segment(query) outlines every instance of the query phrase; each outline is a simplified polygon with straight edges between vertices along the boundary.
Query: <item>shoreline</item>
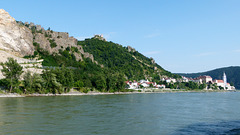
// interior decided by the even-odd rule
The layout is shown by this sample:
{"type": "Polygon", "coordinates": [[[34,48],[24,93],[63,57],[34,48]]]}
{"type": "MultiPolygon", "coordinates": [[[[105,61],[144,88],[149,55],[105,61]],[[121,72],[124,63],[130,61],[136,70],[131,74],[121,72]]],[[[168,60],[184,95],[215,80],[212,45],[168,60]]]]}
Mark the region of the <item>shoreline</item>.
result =
{"type": "Polygon", "coordinates": [[[15,93],[0,93],[0,98],[3,97],[41,97],[58,96],[76,96],[93,95],[113,95],[130,94],[142,94],[159,93],[200,93],[217,92],[237,92],[237,90],[230,90],[232,91],[226,90],[161,90],[155,91],[147,90],[143,92],[134,91],[132,92],[116,92],[112,93],[104,92],[93,92],[85,93],[77,92],[73,92],[58,94],[50,94],[52,93],[46,94],[40,94],[36,93],[32,94],[22,94],[22,95],[15,93]]]}

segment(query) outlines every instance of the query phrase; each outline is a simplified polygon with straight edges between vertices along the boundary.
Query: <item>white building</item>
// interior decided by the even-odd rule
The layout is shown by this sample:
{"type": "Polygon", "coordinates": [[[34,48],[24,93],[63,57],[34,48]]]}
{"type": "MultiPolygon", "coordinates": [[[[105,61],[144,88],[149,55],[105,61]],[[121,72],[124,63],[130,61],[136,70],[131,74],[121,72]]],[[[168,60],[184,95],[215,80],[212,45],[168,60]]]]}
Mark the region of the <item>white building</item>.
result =
{"type": "Polygon", "coordinates": [[[203,75],[205,76],[201,76],[196,79],[200,80],[201,78],[202,82],[203,83],[212,83],[212,77],[211,76],[203,75]]]}
{"type": "Polygon", "coordinates": [[[224,90],[235,90],[235,87],[230,85],[231,84],[227,83],[227,77],[224,71],[223,76],[223,80],[215,80],[212,82],[216,84],[216,85],[224,88],[224,90]]]}
{"type": "Polygon", "coordinates": [[[134,81],[132,81],[134,82],[130,81],[125,82],[129,85],[129,89],[137,89],[139,85],[138,86],[138,82],[134,81]]]}
{"type": "Polygon", "coordinates": [[[176,79],[172,78],[165,78],[165,81],[168,83],[172,83],[170,82],[175,83],[177,82],[176,79]]]}
{"type": "Polygon", "coordinates": [[[157,88],[164,89],[167,87],[163,84],[162,85],[158,85],[154,86],[157,88]]]}
{"type": "Polygon", "coordinates": [[[225,90],[227,86],[227,78],[225,72],[223,74],[224,87],[225,90]]]}
{"type": "Polygon", "coordinates": [[[182,76],[182,81],[185,82],[189,82],[189,79],[186,77],[182,76]]]}

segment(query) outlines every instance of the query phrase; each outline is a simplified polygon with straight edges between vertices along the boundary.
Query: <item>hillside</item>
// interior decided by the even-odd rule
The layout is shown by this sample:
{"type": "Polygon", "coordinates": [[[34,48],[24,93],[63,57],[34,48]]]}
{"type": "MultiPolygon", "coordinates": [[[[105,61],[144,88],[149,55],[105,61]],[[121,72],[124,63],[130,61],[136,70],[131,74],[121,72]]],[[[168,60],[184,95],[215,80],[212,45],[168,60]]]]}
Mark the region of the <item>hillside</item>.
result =
{"type": "Polygon", "coordinates": [[[108,69],[113,70],[116,72],[120,72],[126,75],[127,79],[136,80],[144,79],[155,80],[159,80],[161,76],[166,76],[177,77],[179,76],[174,75],[167,71],[157,64],[156,64],[152,58],[148,58],[129,46],[128,47],[124,47],[121,45],[112,42],[108,42],[104,40],[100,40],[96,38],[90,38],[92,39],[87,39],[84,41],[79,41],[78,44],[82,46],[85,52],[90,52],[88,53],[93,54],[95,60],[103,67],[108,69]]]}
{"type": "Polygon", "coordinates": [[[121,45],[103,40],[93,37],[94,38],[84,40],[77,43],[78,47],[69,46],[64,49],[64,48],[58,50],[58,53],[51,54],[46,50],[42,48],[39,43],[34,42],[35,50],[35,55],[29,56],[25,56],[25,58],[33,58],[38,57],[43,60],[43,66],[52,67],[59,67],[61,66],[77,68],[81,68],[81,70],[91,70],[89,71],[95,70],[100,73],[104,71],[105,72],[113,72],[123,74],[126,80],[134,80],[147,79],[155,81],[159,81],[161,77],[174,77],[176,78],[180,76],[171,73],[165,70],[160,66],[154,62],[153,58],[148,58],[140,53],[134,50],[129,50],[130,47],[124,47],[121,45]],[[84,53],[89,53],[87,54],[92,55],[91,58],[83,57],[79,60],[76,59],[75,53],[79,53],[79,48],[83,48],[84,53]]]}
{"type": "Polygon", "coordinates": [[[208,75],[212,77],[214,79],[222,79],[223,73],[224,72],[225,72],[227,76],[227,80],[229,83],[233,83],[236,88],[239,89],[240,89],[240,67],[238,66],[233,66],[231,67],[226,67],[213,70],[205,72],[197,73],[190,73],[186,74],[182,73],[178,73],[176,74],[181,75],[186,77],[190,77],[194,78],[202,75],[208,75]]]}
{"type": "MultiPolygon", "coordinates": [[[[172,77],[177,78],[181,76],[173,74],[165,70],[155,62],[153,58],[149,58],[143,55],[130,46],[127,47],[105,40],[103,36],[97,35],[90,39],[86,39],[83,41],[79,41],[75,38],[70,36],[67,32],[57,32],[50,29],[51,28],[45,29],[39,25],[32,23],[17,21],[4,10],[0,9],[0,51],[1,55],[10,54],[5,56],[14,57],[19,63],[22,58],[25,65],[23,70],[26,71],[30,68],[35,68],[31,72],[39,73],[44,69],[55,69],[60,67],[65,70],[65,68],[69,69],[72,74],[73,81],[75,86],[80,87],[95,88],[99,90],[118,90],[123,89],[125,80],[134,80],[147,79],[150,81],[158,81],[163,77],[172,77]],[[32,63],[41,64],[37,66],[32,63]],[[43,61],[42,64],[37,61],[43,61]]],[[[60,74],[58,70],[52,72],[57,75],[60,74]]],[[[6,61],[8,57],[2,57],[2,61],[6,61]]],[[[61,81],[61,78],[55,77],[61,81]]]]}

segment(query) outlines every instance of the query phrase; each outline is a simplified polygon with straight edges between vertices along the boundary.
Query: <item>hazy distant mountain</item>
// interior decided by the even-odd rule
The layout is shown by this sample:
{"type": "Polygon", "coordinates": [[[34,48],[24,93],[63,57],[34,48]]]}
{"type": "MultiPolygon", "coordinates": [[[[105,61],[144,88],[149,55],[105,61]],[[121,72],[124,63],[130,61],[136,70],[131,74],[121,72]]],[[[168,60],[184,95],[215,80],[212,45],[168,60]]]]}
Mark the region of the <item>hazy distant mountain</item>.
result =
{"type": "Polygon", "coordinates": [[[226,67],[213,70],[205,72],[195,73],[176,73],[178,74],[186,77],[190,77],[194,78],[202,75],[208,75],[212,77],[214,79],[222,79],[223,73],[224,72],[225,72],[227,76],[227,80],[230,84],[232,82],[237,89],[240,89],[240,66],[232,66],[230,67],[226,67]]]}

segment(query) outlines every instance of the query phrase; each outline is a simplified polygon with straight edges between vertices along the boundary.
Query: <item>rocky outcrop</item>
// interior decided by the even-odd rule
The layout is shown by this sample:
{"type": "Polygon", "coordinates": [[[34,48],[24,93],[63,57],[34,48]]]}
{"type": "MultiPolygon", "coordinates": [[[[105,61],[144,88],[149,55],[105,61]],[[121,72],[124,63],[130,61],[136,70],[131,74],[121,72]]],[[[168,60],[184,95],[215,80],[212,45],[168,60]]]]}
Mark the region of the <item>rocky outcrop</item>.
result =
{"type": "Polygon", "coordinates": [[[155,64],[155,60],[151,57],[150,56],[151,63],[154,64],[155,64]]]}
{"type": "Polygon", "coordinates": [[[103,41],[107,41],[106,40],[103,36],[102,34],[100,35],[94,35],[94,37],[92,38],[98,39],[103,41]]]}
{"type": "Polygon", "coordinates": [[[127,46],[128,52],[136,52],[136,50],[130,46],[127,46]]]}
{"type": "MultiPolygon", "coordinates": [[[[66,32],[56,32],[49,29],[47,30],[46,30],[40,26],[42,25],[36,25],[32,23],[28,24],[29,23],[25,23],[19,22],[23,25],[27,27],[32,30],[34,40],[32,41],[39,44],[41,48],[48,51],[51,54],[58,54],[60,49],[61,50],[63,51],[67,48],[77,48],[77,52],[71,52],[75,55],[76,59],[82,61],[84,56],[84,58],[90,58],[94,63],[94,60],[93,55],[85,52],[84,51],[82,47],[82,46],[77,45],[78,40],[75,38],[74,37],[70,37],[68,33],[66,32]]],[[[72,51],[71,49],[70,51],[72,51]]]]}
{"type": "Polygon", "coordinates": [[[0,10],[0,49],[8,51],[13,53],[16,55],[23,56],[28,55],[32,55],[34,51],[33,42],[33,36],[30,30],[27,28],[16,23],[15,19],[8,14],[5,10],[1,9],[0,10]]]}
{"type": "Polygon", "coordinates": [[[96,63],[92,54],[86,53],[80,45],[77,45],[78,40],[74,37],[70,37],[68,33],[66,32],[57,32],[50,30],[50,27],[47,31],[40,25],[36,25],[32,23],[17,21],[12,17],[4,10],[0,8],[0,49],[8,52],[9,53],[22,57],[28,55],[33,55],[35,49],[33,45],[35,42],[38,43],[40,48],[42,48],[47,51],[51,54],[59,54],[59,50],[65,51],[64,50],[69,47],[71,52],[75,55],[76,59],[82,61],[84,56],[84,58],[89,58],[94,62],[96,63]],[[75,52],[70,48],[75,48],[75,52]]]}

